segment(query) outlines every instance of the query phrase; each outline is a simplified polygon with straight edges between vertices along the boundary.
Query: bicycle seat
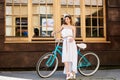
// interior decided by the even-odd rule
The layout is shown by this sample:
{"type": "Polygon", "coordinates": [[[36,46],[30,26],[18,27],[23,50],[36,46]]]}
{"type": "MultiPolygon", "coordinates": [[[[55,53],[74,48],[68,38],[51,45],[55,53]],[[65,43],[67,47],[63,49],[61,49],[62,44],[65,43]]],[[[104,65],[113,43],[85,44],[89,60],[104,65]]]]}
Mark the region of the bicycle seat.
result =
{"type": "Polygon", "coordinates": [[[79,43],[81,44],[77,44],[78,47],[82,49],[84,49],[88,46],[84,43],[79,43]]]}

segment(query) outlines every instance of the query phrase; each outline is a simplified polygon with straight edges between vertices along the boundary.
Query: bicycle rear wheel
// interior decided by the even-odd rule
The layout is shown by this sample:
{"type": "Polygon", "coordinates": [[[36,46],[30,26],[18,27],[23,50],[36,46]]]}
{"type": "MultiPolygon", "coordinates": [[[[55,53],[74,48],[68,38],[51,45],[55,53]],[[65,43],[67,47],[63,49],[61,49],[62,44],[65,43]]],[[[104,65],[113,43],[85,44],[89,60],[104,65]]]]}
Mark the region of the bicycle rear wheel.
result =
{"type": "Polygon", "coordinates": [[[38,61],[36,67],[37,74],[41,77],[44,78],[50,77],[53,73],[54,75],[54,73],[56,70],[58,66],[58,58],[51,53],[53,52],[51,52],[44,54],[38,61]]]}
{"type": "Polygon", "coordinates": [[[80,58],[78,65],[79,66],[78,70],[82,75],[87,76],[91,76],[92,75],[98,70],[100,63],[99,57],[94,53],[93,52],[89,52],[85,54],[80,58]]]}

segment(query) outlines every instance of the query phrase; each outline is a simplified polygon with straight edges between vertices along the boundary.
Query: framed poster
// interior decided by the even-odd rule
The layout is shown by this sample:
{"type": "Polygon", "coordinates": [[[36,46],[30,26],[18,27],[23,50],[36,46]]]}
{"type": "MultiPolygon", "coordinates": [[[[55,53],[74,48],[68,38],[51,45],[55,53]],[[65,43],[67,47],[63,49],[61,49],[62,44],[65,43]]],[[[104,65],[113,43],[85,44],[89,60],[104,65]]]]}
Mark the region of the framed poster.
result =
{"type": "Polygon", "coordinates": [[[42,18],[42,31],[46,31],[46,30],[48,31],[52,31],[53,30],[54,22],[52,18],[49,18],[45,19],[47,18],[42,18]]]}

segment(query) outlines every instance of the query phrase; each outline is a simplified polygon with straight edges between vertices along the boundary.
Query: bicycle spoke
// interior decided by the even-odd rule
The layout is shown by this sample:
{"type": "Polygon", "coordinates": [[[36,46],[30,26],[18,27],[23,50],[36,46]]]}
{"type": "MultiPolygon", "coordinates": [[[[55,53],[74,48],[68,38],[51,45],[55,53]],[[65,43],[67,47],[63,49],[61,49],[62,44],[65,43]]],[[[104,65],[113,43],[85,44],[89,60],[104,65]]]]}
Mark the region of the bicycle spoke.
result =
{"type": "Polygon", "coordinates": [[[50,77],[56,70],[58,65],[58,61],[57,57],[54,57],[52,53],[48,53],[46,54],[42,57],[40,59],[38,62],[36,67],[38,75],[41,77],[50,77]]]}
{"type": "Polygon", "coordinates": [[[100,64],[98,56],[96,54],[89,52],[91,53],[87,53],[81,57],[78,64],[79,72],[84,75],[87,76],[93,75],[98,69],[99,68],[99,64],[100,64]]]}

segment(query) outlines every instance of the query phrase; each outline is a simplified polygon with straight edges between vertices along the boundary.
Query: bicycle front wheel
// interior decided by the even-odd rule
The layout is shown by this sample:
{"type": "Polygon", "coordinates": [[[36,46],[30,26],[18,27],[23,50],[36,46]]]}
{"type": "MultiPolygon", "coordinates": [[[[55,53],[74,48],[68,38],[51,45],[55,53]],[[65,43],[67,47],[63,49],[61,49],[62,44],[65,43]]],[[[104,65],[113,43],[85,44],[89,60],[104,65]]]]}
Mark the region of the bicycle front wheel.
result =
{"type": "Polygon", "coordinates": [[[87,76],[91,76],[92,75],[98,70],[100,63],[99,57],[94,53],[93,52],[89,52],[85,54],[80,58],[78,65],[79,66],[78,70],[82,75],[87,76]]]}
{"type": "Polygon", "coordinates": [[[49,52],[49,53],[44,54],[39,60],[37,63],[36,68],[36,70],[39,76],[43,78],[45,78],[50,77],[53,73],[54,75],[54,73],[56,70],[58,66],[58,60],[57,56],[53,56],[55,55],[51,53],[53,52],[49,52]]]}

